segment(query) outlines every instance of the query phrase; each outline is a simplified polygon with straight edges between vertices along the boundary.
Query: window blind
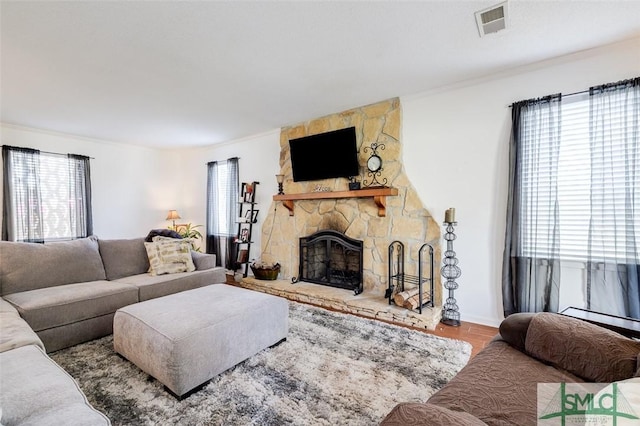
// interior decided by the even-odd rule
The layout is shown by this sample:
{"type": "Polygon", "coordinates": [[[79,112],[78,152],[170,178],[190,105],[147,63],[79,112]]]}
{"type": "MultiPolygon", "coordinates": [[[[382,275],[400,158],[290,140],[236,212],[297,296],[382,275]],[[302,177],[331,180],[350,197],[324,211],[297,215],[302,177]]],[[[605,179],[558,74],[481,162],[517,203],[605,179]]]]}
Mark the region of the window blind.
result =
{"type": "Polygon", "coordinates": [[[522,198],[520,204],[522,216],[522,237],[520,250],[524,256],[583,261],[592,260],[612,260],[620,262],[638,261],[637,248],[633,245],[636,238],[628,238],[628,232],[640,232],[640,206],[630,205],[629,200],[640,200],[640,170],[640,147],[629,147],[629,132],[638,132],[638,97],[630,94],[622,98],[595,105],[587,94],[562,99],[556,141],[553,127],[547,123],[549,117],[540,117],[534,110],[522,116],[523,139],[536,142],[523,145],[521,175],[522,198]],[[555,256],[553,242],[549,237],[552,226],[557,226],[560,243],[555,256]],[[607,108],[606,117],[598,113],[597,108],[607,108]],[[553,218],[557,213],[557,223],[553,218]]]}

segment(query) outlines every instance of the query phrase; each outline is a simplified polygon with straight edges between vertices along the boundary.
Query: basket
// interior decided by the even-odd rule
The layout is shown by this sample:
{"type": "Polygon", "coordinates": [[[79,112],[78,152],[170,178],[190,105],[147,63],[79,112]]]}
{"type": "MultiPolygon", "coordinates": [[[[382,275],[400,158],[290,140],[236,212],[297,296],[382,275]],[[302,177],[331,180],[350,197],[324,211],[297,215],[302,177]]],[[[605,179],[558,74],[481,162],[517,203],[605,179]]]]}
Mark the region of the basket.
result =
{"type": "Polygon", "coordinates": [[[254,265],[250,265],[252,271],[256,279],[263,280],[276,280],[278,275],[280,271],[280,266],[281,265],[277,264],[270,268],[265,268],[255,267],[254,265]]]}

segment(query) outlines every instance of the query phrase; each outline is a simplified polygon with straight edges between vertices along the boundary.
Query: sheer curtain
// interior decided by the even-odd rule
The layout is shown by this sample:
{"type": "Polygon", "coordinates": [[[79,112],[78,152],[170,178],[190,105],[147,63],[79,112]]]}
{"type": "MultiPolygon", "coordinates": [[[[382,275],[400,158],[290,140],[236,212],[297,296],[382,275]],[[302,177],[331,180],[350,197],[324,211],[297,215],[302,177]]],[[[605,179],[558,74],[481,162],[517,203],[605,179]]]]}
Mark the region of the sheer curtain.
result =
{"type": "Polygon", "coordinates": [[[206,247],[207,253],[216,254],[216,260],[217,266],[223,266],[229,270],[234,270],[237,256],[237,244],[234,243],[238,216],[238,193],[239,189],[238,158],[230,158],[225,161],[208,163],[207,195],[207,228],[206,247]]]}
{"type": "Polygon", "coordinates": [[[560,146],[561,96],[555,95],[543,98],[519,102],[512,105],[512,132],[510,142],[509,192],[502,279],[504,316],[517,312],[558,311],[560,269],[559,249],[560,245],[558,205],[558,154],[560,146]]]}
{"type": "Polygon", "coordinates": [[[39,167],[39,151],[33,149],[13,147],[4,145],[2,149],[3,161],[3,207],[2,240],[13,241],[44,242],[44,224],[41,201],[39,167]]]}
{"type": "Polygon", "coordinates": [[[587,272],[587,308],[597,311],[640,318],[640,258],[639,254],[640,224],[640,77],[631,80],[590,88],[590,114],[589,139],[591,151],[591,192],[587,272]]]}

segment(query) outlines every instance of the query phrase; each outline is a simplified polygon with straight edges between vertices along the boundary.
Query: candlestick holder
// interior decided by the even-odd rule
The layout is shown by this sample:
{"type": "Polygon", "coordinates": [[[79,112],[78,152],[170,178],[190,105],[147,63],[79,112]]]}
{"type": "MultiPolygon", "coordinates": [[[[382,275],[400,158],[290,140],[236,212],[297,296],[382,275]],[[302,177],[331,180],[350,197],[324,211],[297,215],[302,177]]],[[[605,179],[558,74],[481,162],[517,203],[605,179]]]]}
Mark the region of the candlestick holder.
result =
{"type": "Polygon", "coordinates": [[[457,326],[461,326],[459,309],[453,292],[458,288],[458,284],[456,280],[461,274],[461,269],[457,266],[458,262],[455,251],[453,249],[453,241],[457,238],[454,232],[457,222],[444,222],[446,229],[444,237],[447,243],[447,249],[444,254],[443,265],[441,269],[441,274],[445,279],[444,287],[448,290],[448,296],[443,307],[442,317],[441,322],[448,325],[457,326]]]}
{"type": "Polygon", "coordinates": [[[278,185],[278,195],[284,195],[283,187],[284,175],[282,174],[278,174],[277,173],[276,178],[278,185]]]}

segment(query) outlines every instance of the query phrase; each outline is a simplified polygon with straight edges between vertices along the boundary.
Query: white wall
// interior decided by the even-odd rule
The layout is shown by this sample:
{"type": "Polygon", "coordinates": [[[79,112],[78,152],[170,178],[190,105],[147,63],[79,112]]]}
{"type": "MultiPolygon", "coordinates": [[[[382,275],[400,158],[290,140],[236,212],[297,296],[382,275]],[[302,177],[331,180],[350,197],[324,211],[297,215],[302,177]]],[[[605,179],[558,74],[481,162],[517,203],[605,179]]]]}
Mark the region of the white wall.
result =
{"type": "Polygon", "coordinates": [[[173,153],[182,165],[182,175],[177,179],[180,183],[179,191],[181,195],[180,199],[176,206],[182,217],[195,224],[206,225],[206,193],[207,171],[206,163],[213,161],[221,161],[233,157],[239,157],[239,182],[246,182],[256,181],[260,183],[257,187],[256,198],[258,213],[257,222],[253,227],[252,241],[256,243],[251,246],[250,259],[257,259],[260,255],[262,225],[267,215],[268,208],[272,208],[272,196],[277,193],[277,185],[275,175],[279,173],[280,137],[280,130],[276,129],[258,135],[204,148],[174,151],[173,153]]]}
{"type": "Polygon", "coordinates": [[[172,187],[176,184],[172,174],[175,168],[166,152],[158,150],[89,139],[68,135],[19,127],[3,124],[0,128],[0,143],[8,145],[31,148],[64,154],[69,153],[92,156],[91,165],[93,217],[95,234],[102,238],[130,238],[146,236],[151,228],[166,227],[168,223],[164,219],[168,210],[174,207],[178,200],[178,192],[172,187]]]}
{"type": "MultiPolygon", "coordinates": [[[[441,222],[448,207],[456,207],[458,224],[455,247],[463,274],[459,279],[460,288],[456,293],[463,320],[498,326],[502,318],[501,272],[507,189],[508,138],[510,129],[510,104],[517,101],[559,92],[568,93],[584,90],[590,86],[640,75],[640,38],[627,42],[596,49],[540,63],[482,80],[430,93],[402,97],[404,157],[406,172],[429,211],[441,222]]],[[[166,211],[177,208],[185,222],[205,225],[206,205],[206,162],[239,156],[240,181],[259,181],[257,200],[260,209],[251,256],[256,258],[260,251],[260,230],[268,208],[273,208],[271,196],[277,192],[275,174],[279,172],[279,129],[228,143],[204,148],[164,151],[117,144],[2,125],[0,129],[1,143],[59,152],[70,152],[91,156],[95,234],[105,238],[145,236],[150,228],[167,227],[166,211]]]]}
{"type": "Polygon", "coordinates": [[[431,93],[402,97],[403,123],[404,163],[409,177],[429,211],[441,222],[444,218],[444,211],[449,207],[455,207],[459,224],[456,229],[458,237],[454,245],[463,275],[457,280],[461,287],[455,292],[463,320],[497,326],[502,319],[501,272],[504,241],[508,167],[508,144],[511,122],[509,105],[517,101],[561,92],[566,94],[587,89],[591,86],[633,77],[640,75],[640,38],[627,42],[595,49],[548,61],[462,86],[431,93]]]}

